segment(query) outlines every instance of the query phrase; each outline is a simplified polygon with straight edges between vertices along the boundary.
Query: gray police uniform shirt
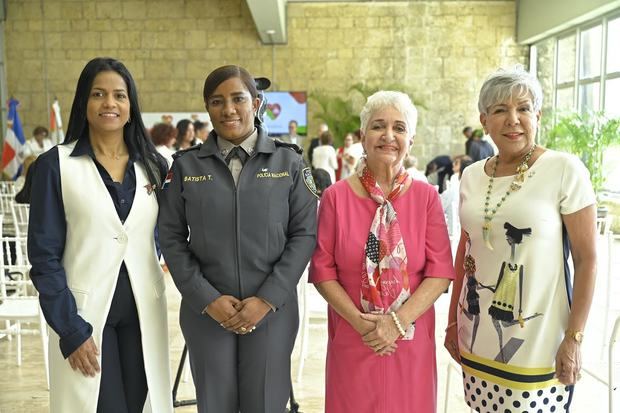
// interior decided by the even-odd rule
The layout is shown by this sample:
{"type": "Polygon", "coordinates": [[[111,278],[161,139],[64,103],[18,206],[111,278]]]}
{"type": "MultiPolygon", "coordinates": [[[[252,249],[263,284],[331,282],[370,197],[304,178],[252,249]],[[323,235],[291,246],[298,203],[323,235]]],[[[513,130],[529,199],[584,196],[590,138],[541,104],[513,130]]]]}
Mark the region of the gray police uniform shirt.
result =
{"type": "Polygon", "coordinates": [[[231,159],[232,166],[227,166],[222,151],[233,149],[219,146],[214,130],[204,144],[179,152],[164,182],[160,197],[159,238],[164,256],[177,287],[192,310],[200,314],[205,307],[223,294],[229,294],[240,299],[255,296],[263,299],[278,309],[287,303],[296,301],[296,286],[313,252],[316,240],[317,199],[310,171],[299,153],[268,137],[264,129],[258,127],[254,150],[237,176],[236,183],[230,168],[237,169],[231,159]]]}

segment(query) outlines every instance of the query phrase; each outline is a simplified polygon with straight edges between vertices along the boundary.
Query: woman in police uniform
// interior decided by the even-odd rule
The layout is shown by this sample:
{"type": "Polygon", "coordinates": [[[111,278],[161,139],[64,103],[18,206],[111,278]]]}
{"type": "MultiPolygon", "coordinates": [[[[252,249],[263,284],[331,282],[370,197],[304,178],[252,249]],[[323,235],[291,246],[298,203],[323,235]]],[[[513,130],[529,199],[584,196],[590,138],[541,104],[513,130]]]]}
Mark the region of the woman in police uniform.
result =
{"type": "Polygon", "coordinates": [[[161,212],[159,220],[162,249],[174,280],[183,297],[180,312],[180,323],[187,344],[200,412],[217,413],[284,413],[291,387],[290,358],[298,326],[296,286],[314,248],[316,227],[316,197],[310,171],[293,145],[280,143],[269,138],[264,130],[254,122],[260,103],[255,81],[245,69],[237,66],[223,66],[213,71],[204,82],[204,98],[214,129],[204,144],[179,153],[163,185],[161,212]]]}

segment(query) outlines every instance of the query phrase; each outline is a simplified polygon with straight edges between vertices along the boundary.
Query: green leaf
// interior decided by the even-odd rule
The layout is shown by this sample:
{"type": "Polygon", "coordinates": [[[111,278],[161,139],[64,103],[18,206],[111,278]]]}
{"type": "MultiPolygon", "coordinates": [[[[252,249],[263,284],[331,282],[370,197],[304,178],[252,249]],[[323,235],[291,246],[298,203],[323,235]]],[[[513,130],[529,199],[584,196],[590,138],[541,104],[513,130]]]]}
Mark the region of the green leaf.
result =
{"type": "Polygon", "coordinates": [[[590,112],[581,113],[570,113],[559,117],[554,127],[546,124],[541,127],[542,143],[549,148],[569,152],[578,155],[590,173],[592,184],[597,193],[604,188],[606,174],[603,170],[603,161],[605,150],[611,146],[620,145],[620,118],[609,118],[602,112],[590,112]]]}

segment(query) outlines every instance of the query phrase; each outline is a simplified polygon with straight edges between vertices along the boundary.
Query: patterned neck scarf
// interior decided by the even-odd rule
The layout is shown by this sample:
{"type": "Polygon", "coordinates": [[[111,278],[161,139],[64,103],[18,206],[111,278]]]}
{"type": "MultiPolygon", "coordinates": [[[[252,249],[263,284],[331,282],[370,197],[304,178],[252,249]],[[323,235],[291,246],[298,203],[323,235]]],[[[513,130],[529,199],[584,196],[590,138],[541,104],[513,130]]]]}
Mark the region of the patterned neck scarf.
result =
{"type": "MultiPolygon", "coordinates": [[[[387,313],[397,310],[411,294],[407,266],[407,256],[396,213],[392,204],[412,179],[402,166],[394,180],[393,188],[390,194],[386,197],[367,166],[365,156],[360,161],[356,172],[364,188],[372,199],[378,204],[369,232],[368,238],[365,245],[365,260],[362,272],[361,303],[363,310],[367,313],[387,313]]],[[[409,334],[407,326],[403,326],[409,334]]]]}

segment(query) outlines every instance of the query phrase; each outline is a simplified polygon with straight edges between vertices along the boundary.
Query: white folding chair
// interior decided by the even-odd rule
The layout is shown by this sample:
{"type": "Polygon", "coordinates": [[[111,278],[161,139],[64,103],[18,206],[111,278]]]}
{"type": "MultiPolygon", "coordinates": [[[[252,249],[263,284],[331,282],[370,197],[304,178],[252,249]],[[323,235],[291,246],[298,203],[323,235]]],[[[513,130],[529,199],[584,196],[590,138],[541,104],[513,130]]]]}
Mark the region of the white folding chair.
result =
{"type": "Polygon", "coordinates": [[[27,237],[29,214],[29,204],[22,204],[13,202],[11,209],[13,224],[16,237],[27,237]]]}
{"type": "Polygon", "coordinates": [[[0,194],[3,194],[15,196],[16,192],[15,181],[0,181],[0,194]]]}
{"type": "MultiPolygon", "coordinates": [[[[2,235],[15,235],[13,223],[13,214],[14,194],[9,194],[5,193],[0,190],[0,214],[4,216],[3,225],[1,226],[2,230],[2,235]]],[[[5,181],[0,181],[0,183],[3,182],[5,181]]]]}
{"type": "Polygon", "coordinates": [[[607,234],[610,230],[612,217],[609,215],[605,216],[607,217],[597,217],[596,222],[597,230],[597,234],[599,235],[606,236],[607,234]]]}
{"type": "Polygon", "coordinates": [[[41,311],[37,294],[28,275],[30,268],[29,263],[23,259],[22,255],[16,254],[11,246],[23,243],[23,239],[3,236],[0,240],[1,247],[0,260],[0,322],[4,321],[4,328],[0,329],[0,333],[9,337],[16,336],[17,354],[17,365],[21,367],[22,361],[21,335],[39,334],[41,338],[47,380],[49,389],[49,371],[47,325],[41,311]],[[21,324],[38,324],[38,328],[23,328],[21,324]]]}
{"type": "Polygon", "coordinates": [[[300,316],[300,324],[297,337],[300,346],[297,367],[297,373],[296,382],[301,383],[305,361],[308,352],[309,330],[313,327],[325,327],[327,316],[327,304],[313,286],[308,285],[308,267],[306,267],[299,282],[297,290],[298,292],[298,300],[300,316]],[[322,322],[318,324],[311,324],[311,319],[318,319],[322,322]]]}

